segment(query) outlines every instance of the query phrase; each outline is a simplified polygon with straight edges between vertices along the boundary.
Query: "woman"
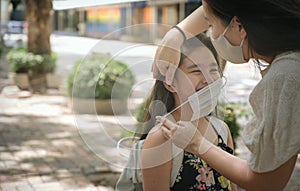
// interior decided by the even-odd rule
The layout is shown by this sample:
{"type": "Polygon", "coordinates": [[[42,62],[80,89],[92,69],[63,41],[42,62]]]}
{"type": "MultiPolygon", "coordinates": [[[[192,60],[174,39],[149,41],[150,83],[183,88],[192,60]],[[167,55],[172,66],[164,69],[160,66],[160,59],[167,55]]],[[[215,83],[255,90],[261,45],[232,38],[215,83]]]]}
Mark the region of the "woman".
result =
{"type": "Polygon", "coordinates": [[[155,120],[152,116],[163,115],[174,122],[182,120],[190,121],[196,126],[198,130],[204,134],[210,135],[210,141],[219,148],[233,155],[233,142],[227,125],[222,121],[210,115],[215,108],[220,91],[223,84],[218,64],[210,51],[214,51],[215,56],[217,55],[212,45],[205,35],[199,35],[197,39],[196,37],[186,40],[181,48],[181,59],[174,78],[174,82],[171,86],[160,80],[156,80],[154,87],[146,108],[150,108],[147,114],[144,135],[140,138],[145,140],[142,150],[142,168],[143,190],[175,191],[190,190],[209,190],[213,191],[222,190],[236,190],[236,186],[232,184],[224,177],[208,165],[205,161],[191,153],[173,150],[171,142],[165,139],[159,126],[155,126],[155,120]],[[196,110],[189,104],[199,102],[203,103],[197,109],[201,107],[201,110],[196,110]],[[198,40],[200,39],[206,46],[205,46],[198,40]]]}
{"type": "MultiPolygon", "coordinates": [[[[300,131],[300,74],[300,0],[279,1],[275,0],[260,0],[256,1],[248,0],[241,1],[235,0],[203,0],[203,6],[170,32],[163,41],[164,46],[171,44],[173,48],[181,45],[184,38],[189,38],[185,30],[194,35],[211,26],[211,38],[215,48],[223,58],[234,63],[243,63],[252,59],[256,60],[259,67],[260,59],[270,64],[265,71],[262,79],[254,89],[249,98],[255,117],[250,122],[243,133],[244,141],[251,153],[247,161],[235,157],[210,144],[200,132],[195,130],[192,124],[185,122],[177,124],[165,119],[162,131],[167,138],[171,138],[176,145],[202,158],[220,173],[246,190],[273,190],[283,190],[291,176],[297,157],[300,152],[300,141],[299,137],[300,131]],[[185,134],[192,131],[198,135],[192,137],[190,141],[183,143],[178,134],[185,134]],[[170,39],[180,37],[183,40],[169,43],[170,39]]],[[[159,69],[167,78],[167,83],[172,83],[173,73],[173,67],[160,64],[162,59],[164,63],[168,62],[170,48],[161,47],[157,52],[156,58],[159,69]]],[[[176,58],[172,63],[175,67],[177,62],[176,58]]],[[[154,64],[155,75],[158,70],[154,64]]],[[[176,50],[171,53],[176,54],[176,50]]]]}

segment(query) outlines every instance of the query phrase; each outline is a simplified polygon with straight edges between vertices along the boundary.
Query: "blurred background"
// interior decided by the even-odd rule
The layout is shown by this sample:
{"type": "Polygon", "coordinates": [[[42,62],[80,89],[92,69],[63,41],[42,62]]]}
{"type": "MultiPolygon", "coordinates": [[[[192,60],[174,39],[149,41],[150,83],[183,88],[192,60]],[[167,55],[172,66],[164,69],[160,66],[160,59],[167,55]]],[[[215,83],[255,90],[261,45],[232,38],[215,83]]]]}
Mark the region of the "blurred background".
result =
{"type": "MultiPolygon", "coordinates": [[[[157,45],[167,31],[201,5],[201,0],[103,0],[99,1],[87,0],[0,0],[0,106],[0,191],[28,191],[92,190],[106,191],[114,190],[114,186],[127,159],[115,146],[122,137],[132,136],[134,131],[139,128],[144,112],[144,101],[148,96],[153,83],[151,68],[157,45]]],[[[252,62],[237,65],[227,62],[222,65],[226,82],[219,108],[223,118],[230,128],[235,142],[235,154],[245,159],[249,152],[242,141],[240,135],[244,126],[252,115],[248,100],[249,94],[262,77],[257,67],[252,62]]],[[[295,191],[300,189],[300,162],[299,157],[296,166],[286,191],[295,191]]]]}

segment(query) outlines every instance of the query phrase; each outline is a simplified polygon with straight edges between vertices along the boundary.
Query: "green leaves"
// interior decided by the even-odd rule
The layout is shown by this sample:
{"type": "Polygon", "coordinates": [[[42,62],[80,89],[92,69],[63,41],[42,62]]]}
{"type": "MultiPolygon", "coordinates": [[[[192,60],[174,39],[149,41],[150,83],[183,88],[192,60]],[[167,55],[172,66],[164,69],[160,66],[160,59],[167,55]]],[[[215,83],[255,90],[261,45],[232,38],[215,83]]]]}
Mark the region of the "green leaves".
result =
{"type": "Polygon", "coordinates": [[[131,88],[135,81],[135,77],[133,73],[128,66],[124,63],[113,59],[107,56],[97,56],[93,55],[87,57],[84,59],[77,62],[68,76],[67,83],[67,95],[82,98],[110,99],[112,98],[125,99],[130,95],[131,88]]]}
{"type": "Polygon", "coordinates": [[[6,58],[9,63],[10,69],[11,72],[22,73],[26,73],[30,76],[32,76],[36,74],[42,74],[54,72],[56,67],[56,63],[57,57],[55,53],[53,51],[51,55],[44,54],[42,55],[38,55],[28,52],[24,49],[18,49],[16,50],[12,50],[8,53],[6,58]]]}

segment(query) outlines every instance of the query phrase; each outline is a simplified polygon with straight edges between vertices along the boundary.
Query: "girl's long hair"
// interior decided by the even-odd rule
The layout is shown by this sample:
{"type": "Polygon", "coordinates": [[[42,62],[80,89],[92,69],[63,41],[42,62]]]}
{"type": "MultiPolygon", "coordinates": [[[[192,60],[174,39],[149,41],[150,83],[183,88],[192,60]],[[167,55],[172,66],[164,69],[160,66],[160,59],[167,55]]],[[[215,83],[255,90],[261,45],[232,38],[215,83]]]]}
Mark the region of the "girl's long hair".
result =
{"type": "MultiPolygon", "coordinates": [[[[156,122],[155,116],[162,116],[174,109],[175,105],[175,101],[173,93],[169,91],[165,88],[164,84],[165,76],[160,75],[159,79],[156,79],[155,83],[152,90],[150,97],[146,101],[144,110],[144,117],[143,121],[144,123],[143,130],[143,134],[136,133],[136,136],[139,136],[141,140],[145,139],[151,129],[155,126],[156,122]]],[[[185,41],[181,48],[181,55],[180,62],[178,68],[182,63],[184,58],[191,52],[196,48],[200,46],[205,46],[211,51],[215,58],[219,66],[220,59],[217,54],[217,53],[212,44],[209,38],[204,34],[200,34],[186,41],[185,41]]],[[[219,70],[222,76],[222,72],[219,67],[219,70]]],[[[141,132],[139,129],[137,132],[141,132]]]]}

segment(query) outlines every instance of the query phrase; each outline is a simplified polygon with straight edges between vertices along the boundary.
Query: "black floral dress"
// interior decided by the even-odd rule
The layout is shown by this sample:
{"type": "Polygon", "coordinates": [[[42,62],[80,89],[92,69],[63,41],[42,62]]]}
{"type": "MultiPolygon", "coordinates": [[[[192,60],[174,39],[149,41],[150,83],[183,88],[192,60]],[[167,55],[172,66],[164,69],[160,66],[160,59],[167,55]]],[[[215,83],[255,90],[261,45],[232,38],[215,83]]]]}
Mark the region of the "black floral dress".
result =
{"type": "MultiPolygon", "coordinates": [[[[184,151],[183,161],[178,174],[176,178],[175,184],[171,187],[171,191],[194,191],[198,190],[207,191],[230,191],[231,189],[230,181],[224,177],[214,169],[210,167],[207,163],[195,155],[188,152],[184,151]]],[[[218,146],[229,153],[233,154],[233,150],[225,144],[221,136],[218,134],[218,146]]]]}

